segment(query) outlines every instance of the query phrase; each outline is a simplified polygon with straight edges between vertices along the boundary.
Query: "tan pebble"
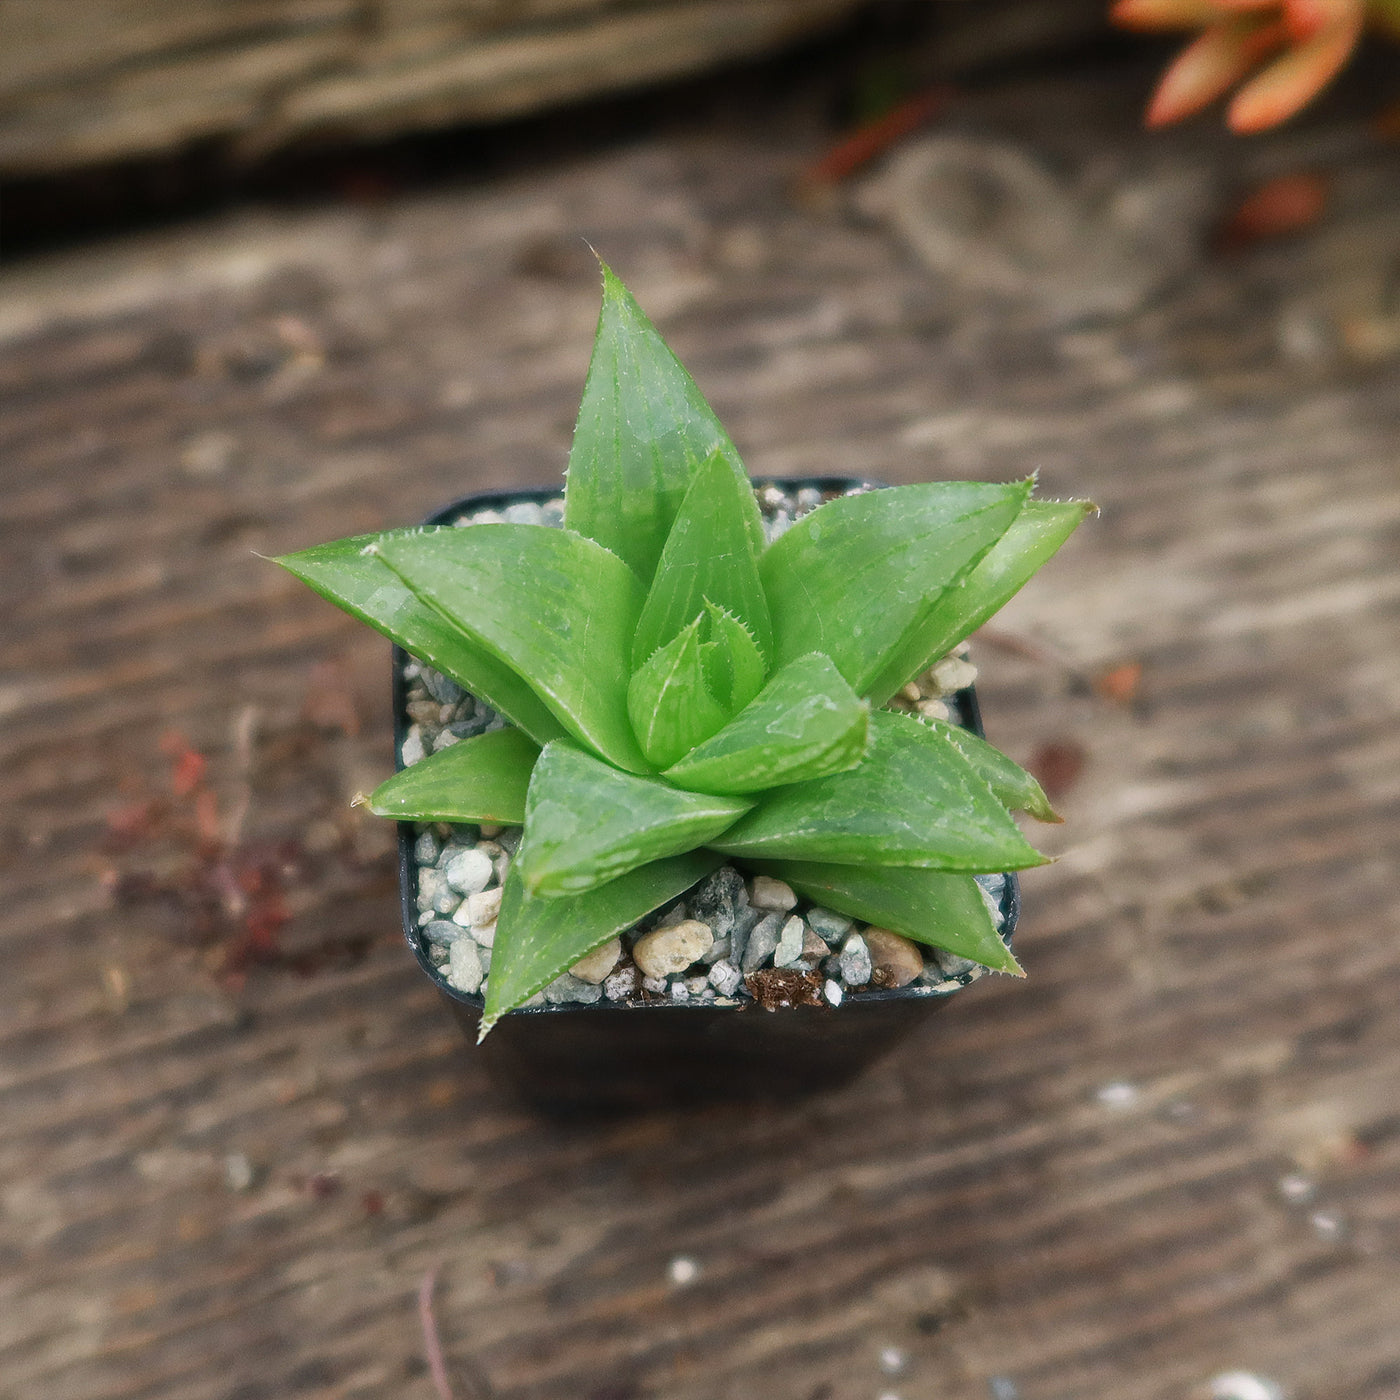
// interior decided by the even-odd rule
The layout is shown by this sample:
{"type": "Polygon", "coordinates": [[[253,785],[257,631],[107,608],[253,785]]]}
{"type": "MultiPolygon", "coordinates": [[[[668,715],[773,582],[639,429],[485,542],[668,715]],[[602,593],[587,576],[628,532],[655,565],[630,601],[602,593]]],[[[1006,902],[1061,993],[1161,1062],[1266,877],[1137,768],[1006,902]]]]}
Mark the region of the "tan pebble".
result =
{"type": "Polygon", "coordinates": [[[760,875],[753,879],[750,900],[753,907],[784,912],[795,907],[798,899],[791,887],[783,881],[768,876],[760,875]]]}
{"type": "Polygon", "coordinates": [[[467,915],[470,926],[476,928],[495,922],[499,913],[503,891],[500,887],[470,894],[466,900],[467,915]]]}
{"type": "Polygon", "coordinates": [[[595,985],[602,983],[613,971],[621,955],[621,941],[615,937],[584,957],[570,968],[572,975],[585,982],[595,985]]]}
{"type": "Polygon", "coordinates": [[[800,961],[809,968],[815,967],[829,954],[830,950],[824,940],[812,928],[807,928],[804,935],[800,961]]]}
{"type": "Polygon", "coordinates": [[[973,684],[977,677],[977,668],[971,662],[949,655],[937,663],[931,670],[931,676],[939,692],[949,694],[965,688],[973,684]]]}
{"type": "Polygon", "coordinates": [[[947,721],[951,718],[948,706],[942,699],[930,699],[928,700],[921,700],[917,707],[918,712],[923,718],[947,721]]]}
{"type": "Polygon", "coordinates": [[[903,698],[911,702],[918,702],[922,697],[922,692],[917,682],[911,681],[904,686],[900,693],[903,698]]]}
{"type": "Polygon", "coordinates": [[[924,965],[922,953],[917,945],[909,939],[890,930],[872,926],[865,931],[864,938],[870,953],[873,971],[872,981],[883,987],[902,987],[909,984],[922,973],[924,965]]]}
{"type": "Polygon", "coordinates": [[[670,928],[658,929],[639,938],[633,948],[634,960],[645,977],[664,978],[687,968],[707,951],[713,944],[713,934],[708,925],[696,920],[687,920],[670,928]]]}

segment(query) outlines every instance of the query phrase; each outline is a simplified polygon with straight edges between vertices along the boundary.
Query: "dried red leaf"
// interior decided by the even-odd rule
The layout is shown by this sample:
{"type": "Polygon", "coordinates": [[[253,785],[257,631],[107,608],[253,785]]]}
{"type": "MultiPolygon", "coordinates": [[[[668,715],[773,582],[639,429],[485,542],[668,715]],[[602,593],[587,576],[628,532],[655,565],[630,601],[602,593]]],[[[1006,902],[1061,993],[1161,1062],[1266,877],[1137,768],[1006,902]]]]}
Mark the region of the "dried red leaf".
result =
{"type": "Polygon", "coordinates": [[[1235,251],[1262,241],[1284,237],[1302,232],[1317,222],[1325,210],[1331,194],[1331,184],[1327,178],[1317,172],[1296,172],[1270,179],[1247,193],[1222,223],[1215,244],[1222,251],[1235,251]]]}
{"type": "Polygon", "coordinates": [[[855,129],[804,172],[802,183],[809,185],[825,185],[839,182],[942,113],[953,97],[952,89],[939,85],[899,104],[882,116],[855,129]]]}
{"type": "Polygon", "coordinates": [[[202,783],[207,767],[207,762],[203,754],[192,748],[185,748],[172,760],[171,787],[175,795],[182,797],[190,795],[202,783]]]}
{"type": "Polygon", "coordinates": [[[1057,800],[1072,788],[1082,772],[1087,756],[1083,747],[1073,740],[1059,740],[1045,743],[1038,747],[1028,761],[1028,769],[1038,781],[1052,802],[1057,800]]]}
{"type": "Polygon", "coordinates": [[[1143,671],[1141,662],[1131,661],[1103,670],[1095,675],[1092,682],[1095,692],[1101,697],[1118,704],[1129,705],[1139,696],[1143,671]]]}

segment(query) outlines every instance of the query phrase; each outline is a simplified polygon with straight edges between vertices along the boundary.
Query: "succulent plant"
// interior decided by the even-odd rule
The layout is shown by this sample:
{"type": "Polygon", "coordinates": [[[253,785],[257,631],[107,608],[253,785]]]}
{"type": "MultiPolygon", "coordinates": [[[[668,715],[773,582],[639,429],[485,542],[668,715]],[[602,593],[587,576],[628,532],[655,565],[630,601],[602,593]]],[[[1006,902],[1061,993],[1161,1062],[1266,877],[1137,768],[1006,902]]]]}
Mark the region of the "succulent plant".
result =
{"type": "Polygon", "coordinates": [[[1122,27],[1151,31],[1200,30],[1199,36],[1180,52],[1161,80],[1147,114],[1148,126],[1164,126],[1197,112],[1240,83],[1226,114],[1231,130],[1250,134],[1276,125],[1294,115],[1326,86],[1351,56],[1367,22],[1400,35],[1400,0],[1116,0],[1110,15],[1122,27]]]}
{"type": "Polygon", "coordinates": [[[503,886],[481,1034],[576,962],[729,861],[772,875],[825,906],[997,969],[1019,973],[973,876],[1041,865],[1009,811],[1056,819],[1034,778],[968,731],[880,708],[990,616],[1059,548],[1092,506],[1031,499],[1032,482],[916,484],[835,497],[766,545],[754,489],[729,438],[698,390],[621,282],[605,267],[603,305],[567,471],[563,528],[509,522],[392,530],[315,547],[277,561],[320,593],[489,703],[509,724],[433,753],[387,780],[368,800],[374,812],[401,820],[523,824],[523,838],[503,886]]]}

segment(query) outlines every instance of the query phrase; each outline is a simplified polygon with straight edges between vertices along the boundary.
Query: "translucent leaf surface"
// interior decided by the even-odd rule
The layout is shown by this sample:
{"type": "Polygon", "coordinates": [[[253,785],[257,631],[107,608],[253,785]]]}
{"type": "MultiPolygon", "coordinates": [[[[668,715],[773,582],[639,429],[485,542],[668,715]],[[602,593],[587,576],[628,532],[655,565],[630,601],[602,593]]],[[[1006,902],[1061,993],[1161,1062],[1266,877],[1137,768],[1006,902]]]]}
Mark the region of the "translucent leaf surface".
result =
{"type": "Polygon", "coordinates": [[[514,865],[506,878],[479,1038],[483,1038],[502,1015],[522,1004],[580,959],[688,889],[720,866],[723,858],[706,851],[693,851],[641,867],[587,893],[556,898],[530,897],[514,865]]]}
{"type": "Polygon", "coordinates": [[[517,729],[507,728],[462,740],[409,766],[376,788],[368,803],[374,813],[402,820],[431,821],[485,821],[516,825],[524,821],[526,795],[532,771],[541,747],[517,729]]]}
{"type": "Polygon", "coordinates": [[[665,772],[664,776],[682,787],[716,793],[752,793],[849,769],[859,762],[867,746],[869,705],[857,696],[828,657],[813,653],[785,665],[746,708],[721,730],[665,772]]]}
{"type": "MultiPolygon", "coordinates": [[[[602,308],[569,460],[565,514],[566,526],[606,546],[627,563],[644,583],[650,583],[665,541],[694,472],[717,451],[742,475],[742,459],[693,381],[617,277],[605,265],[602,308]]],[[[755,533],[754,546],[761,549],[761,535],[755,533]]]]}
{"type": "Polygon", "coordinates": [[[1013,811],[1023,811],[1042,821],[1058,822],[1062,820],[1054,811],[1040,785],[1032,775],[995,747],[966,729],[936,721],[929,726],[956,746],[1002,804],[1013,811]]]}
{"type": "Polygon", "coordinates": [[[996,970],[1023,975],[1017,961],[996,930],[987,902],[973,876],[906,867],[875,869],[802,861],[764,861],[755,867],[788,883],[798,893],[818,904],[873,925],[888,928],[921,943],[965,957],[996,970]]]}
{"type": "Polygon", "coordinates": [[[498,523],[392,537],[379,544],[380,555],[418,596],[528,681],[565,729],[611,762],[635,772],[646,767],[627,718],[626,687],[631,638],[643,599],[639,584],[623,562],[592,541],[564,530],[529,525],[498,523]]]}
{"type": "Polygon", "coordinates": [[[437,610],[422,602],[377,555],[365,552],[370,545],[424,532],[416,529],[353,537],[281,557],[275,561],[331,602],[379,631],[417,658],[450,677],[482,699],[542,744],[568,732],[528,684],[509,666],[449,622],[437,610]]]}
{"type": "Polygon", "coordinates": [[[840,864],[910,865],[969,873],[1006,871],[1043,864],[1047,860],[1027,843],[1012,818],[961,753],[948,739],[908,717],[877,710],[870,715],[872,745],[862,763],[849,771],[777,789],[711,845],[733,855],[829,861],[840,864]]]}
{"type": "Polygon", "coordinates": [[[765,656],[771,650],[771,623],[758,569],[758,552],[754,543],[755,528],[760,519],[753,488],[733,457],[716,452],[696,471],[669,532],[639,622],[632,655],[633,665],[638,667],[694,619],[708,600],[743,621],[765,656]]]}
{"type": "Polygon", "coordinates": [[[774,629],[774,664],[780,665],[813,651],[829,655],[856,691],[862,694],[902,650],[941,592],[960,579],[1011,525],[1030,489],[1029,483],[1001,486],[972,483],[936,483],[898,487],[832,500],[803,518],[769,547],[760,564],[774,629]]]}
{"type": "Polygon", "coordinates": [[[882,705],[909,681],[947,654],[950,649],[990,619],[1054,554],[1095,507],[1089,502],[1051,502],[1027,500],[1006,532],[977,563],[958,587],[943,592],[901,643],[867,691],[873,704],[882,705]]]}
{"type": "Polygon", "coordinates": [[[627,694],[628,711],[633,732],[643,754],[657,769],[669,765],[719,729],[730,716],[711,692],[703,664],[700,636],[703,619],[698,619],[656,654],[633,675],[627,694]]]}
{"type": "Polygon", "coordinates": [[[567,739],[548,744],[536,764],[526,803],[524,839],[515,862],[531,894],[548,896],[573,894],[601,885],[636,867],[707,844],[753,805],[743,799],[706,795],[679,790],[659,780],[625,774],[574,747],[567,739]]]}

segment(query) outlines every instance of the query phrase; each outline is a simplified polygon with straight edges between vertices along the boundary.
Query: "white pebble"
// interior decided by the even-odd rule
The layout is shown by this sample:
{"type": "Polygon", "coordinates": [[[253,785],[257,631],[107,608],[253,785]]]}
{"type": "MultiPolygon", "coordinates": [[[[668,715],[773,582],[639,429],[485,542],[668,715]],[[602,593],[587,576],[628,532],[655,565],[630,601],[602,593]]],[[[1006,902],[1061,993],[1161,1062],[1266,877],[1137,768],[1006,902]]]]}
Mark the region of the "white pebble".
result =
{"type": "Polygon", "coordinates": [[[1242,1371],[1235,1371],[1214,1376],[1210,1382],[1212,1400],[1283,1400],[1284,1393],[1281,1387],[1271,1380],[1253,1373],[1242,1371]]]}
{"type": "Polygon", "coordinates": [[[442,869],[449,885],[461,894],[469,895],[483,891],[493,878],[494,870],[490,856],[479,849],[467,849],[453,856],[442,869]]]}
{"type": "Polygon", "coordinates": [[[879,1356],[879,1365],[882,1372],[888,1375],[896,1375],[902,1372],[906,1364],[906,1354],[897,1347],[888,1346],[881,1349],[879,1356]]]}
{"type": "Polygon", "coordinates": [[[499,888],[476,891],[469,895],[464,905],[469,924],[474,927],[479,927],[496,922],[499,913],[503,891],[499,888]]]}
{"type": "Polygon", "coordinates": [[[828,979],[824,985],[824,996],[830,1006],[836,1007],[841,1004],[843,997],[843,991],[839,983],[833,979],[828,979]]]}
{"type": "Polygon", "coordinates": [[[473,927],[470,931],[472,937],[479,946],[484,949],[493,949],[498,924],[494,920],[489,923],[473,927]]]}
{"type": "Polygon", "coordinates": [[[664,993],[667,989],[668,983],[664,977],[657,977],[643,976],[642,985],[645,990],[654,993],[664,993]]]}
{"type": "Polygon", "coordinates": [[[792,915],[783,926],[777,947],[774,953],[774,966],[789,968],[795,966],[802,960],[806,925],[800,916],[792,915]]]}
{"type": "Polygon", "coordinates": [[[420,761],[424,756],[425,752],[424,743],[421,731],[417,725],[412,725],[406,734],[401,749],[401,758],[404,766],[410,766],[420,761]]]}
{"type": "Polygon", "coordinates": [[[1293,1203],[1304,1203],[1312,1200],[1316,1193],[1316,1185],[1310,1178],[1298,1173],[1286,1175],[1279,1180],[1278,1187],[1281,1196],[1286,1200],[1293,1203]]]}
{"type": "Polygon", "coordinates": [[[1110,1108],[1120,1109],[1132,1106],[1138,1100],[1138,1090],[1134,1085],[1125,1081],[1115,1081],[1101,1087],[1096,1094],[1097,1101],[1110,1108]]]}
{"type": "Polygon", "coordinates": [[[617,938],[613,938],[578,961],[570,969],[573,976],[588,983],[597,984],[603,983],[613,971],[621,955],[621,941],[617,938]]]}
{"type": "Polygon", "coordinates": [[[798,900],[791,887],[785,882],[760,874],[753,879],[749,902],[753,907],[784,912],[794,908],[798,900]]]}
{"type": "Polygon", "coordinates": [[[721,959],[710,968],[708,979],[713,988],[724,996],[733,996],[742,981],[742,974],[736,966],[726,959],[721,959]]]}
{"type": "Polygon", "coordinates": [[[978,675],[976,666],[969,662],[953,656],[949,656],[935,664],[930,673],[932,679],[939,691],[945,694],[953,693],[974,684],[978,675]]]}
{"type": "Polygon", "coordinates": [[[700,1266],[694,1259],[687,1256],[677,1256],[670,1261],[667,1271],[670,1282],[677,1287],[684,1287],[694,1283],[700,1276],[700,1266]]]}
{"type": "Polygon", "coordinates": [[[654,930],[638,939],[633,947],[633,958],[646,977],[663,979],[688,967],[704,954],[713,944],[713,935],[708,925],[696,920],[687,920],[672,927],[654,930]]]}
{"type": "Polygon", "coordinates": [[[451,986],[466,993],[476,993],[480,989],[484,974],[476,945],[470,940],[462,938],[450,945],[447,979],[451,986]]]}

